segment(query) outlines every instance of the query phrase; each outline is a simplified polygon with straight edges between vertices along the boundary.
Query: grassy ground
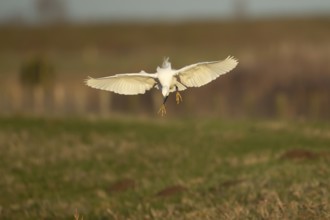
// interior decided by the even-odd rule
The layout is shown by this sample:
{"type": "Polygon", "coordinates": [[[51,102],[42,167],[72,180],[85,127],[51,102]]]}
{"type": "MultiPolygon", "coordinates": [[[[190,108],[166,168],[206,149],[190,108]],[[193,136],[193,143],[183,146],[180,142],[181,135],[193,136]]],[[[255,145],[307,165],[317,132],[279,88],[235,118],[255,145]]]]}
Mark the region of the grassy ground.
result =
{"type": "Polygon", "coordinates": [[[1,118],[0,123],[0,219],[74,219],[75,210],[85,219],[330,219],[330,150],[330,125],[325,123],[303,122],[198,120],[174,121],[141,121],[117,120],[97,121],[72,119],[68,120],[45,119],[1,118]]]}

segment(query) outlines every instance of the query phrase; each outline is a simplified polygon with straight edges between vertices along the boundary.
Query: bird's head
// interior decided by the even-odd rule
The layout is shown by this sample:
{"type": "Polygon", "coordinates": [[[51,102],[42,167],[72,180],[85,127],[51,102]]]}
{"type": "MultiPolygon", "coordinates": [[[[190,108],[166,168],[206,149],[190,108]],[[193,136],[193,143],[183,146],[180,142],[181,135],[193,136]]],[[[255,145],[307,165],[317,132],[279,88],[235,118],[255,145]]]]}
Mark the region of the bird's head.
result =
{"type": "Polygon", "coordinates": [[[164,69],[171,68],[171,63],[169,61],[169,57],[164,57],[164,59],[162,65],[163,70],[164,69]]]}

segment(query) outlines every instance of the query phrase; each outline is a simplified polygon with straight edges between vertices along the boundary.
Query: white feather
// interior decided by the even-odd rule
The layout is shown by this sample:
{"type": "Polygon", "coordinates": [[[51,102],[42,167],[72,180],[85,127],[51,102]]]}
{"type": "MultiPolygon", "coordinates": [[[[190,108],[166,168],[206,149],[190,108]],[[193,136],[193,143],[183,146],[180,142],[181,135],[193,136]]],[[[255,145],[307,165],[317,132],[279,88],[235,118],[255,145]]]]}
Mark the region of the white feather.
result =
{"type": "Polygon", "coordinates": [[[130,95],[143,94],[148,90],[154,87],[156,83],[156,74],[138,73],[133,73],[131,74],[119,74],[112,76],[100,78],[92,78],[90,77],[84,82],[89,86],[93,88],[104,90],[111,91],[115,93],[126,95],[130,95]]]}
{"type": "Polygon", "coordinates": [[[177,70],[176,74],[179,78],[182,84],[188,87],[199,87],[204,85],[214,80],[220,76],[226,73],[227,73],[233,69],[237,66],[238,62],[234,57],[233,57],[228,56],[225,60],[220,61],[208,62],[203,62],[190,65],[177,70]]]}

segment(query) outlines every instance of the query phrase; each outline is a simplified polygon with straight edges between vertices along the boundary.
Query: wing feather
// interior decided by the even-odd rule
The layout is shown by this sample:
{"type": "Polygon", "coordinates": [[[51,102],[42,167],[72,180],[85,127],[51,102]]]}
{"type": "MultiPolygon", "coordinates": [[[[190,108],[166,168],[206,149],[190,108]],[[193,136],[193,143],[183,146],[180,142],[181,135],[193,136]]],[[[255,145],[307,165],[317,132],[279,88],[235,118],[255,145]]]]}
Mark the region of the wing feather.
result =
{"type": "Polygon", "coordinates": [[[233,57],[229,56],[225,60],[219,61],[207,62],[203,62],[190,65],[182,68],[178,70],[176,74],[183,85],[189,87],[199,87],[204,85],[214,80],[220,76],[226,73],[227,73],[236,67],[238,63],[237,59],[233,57]]]}
{"type": "Polygon", "coordinates": [[[126,95],[130,95],[143,94],[147,91],[154,87],[156,83],[156,74],[149,74],[145,72],[141,73],[119,74],[112,76],[100,78],[92,78],[90,77],[84,82],[89,86],[93,88],[104,90],[111,91],[115,93],[126,95]]]}

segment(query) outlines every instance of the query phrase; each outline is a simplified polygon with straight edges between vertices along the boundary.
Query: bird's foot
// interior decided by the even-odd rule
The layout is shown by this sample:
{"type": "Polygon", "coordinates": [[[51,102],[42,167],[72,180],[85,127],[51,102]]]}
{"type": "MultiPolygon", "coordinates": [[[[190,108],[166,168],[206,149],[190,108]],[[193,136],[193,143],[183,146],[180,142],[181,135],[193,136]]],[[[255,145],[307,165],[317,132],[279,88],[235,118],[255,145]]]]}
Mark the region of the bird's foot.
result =
{"type": "Polygon", "coordinates": [[[166,108],[164,104],[162,104],[158,112],[158,114],[161,114],[162,118],[165,114],[166,116],[166,108]]]}
{"type": "Polygon", "coordinates": [[[176,92],[176,100],[177,104],[178,104],[183,101],[182,97],[179,92],[176,92]]]}

